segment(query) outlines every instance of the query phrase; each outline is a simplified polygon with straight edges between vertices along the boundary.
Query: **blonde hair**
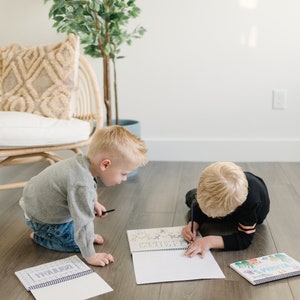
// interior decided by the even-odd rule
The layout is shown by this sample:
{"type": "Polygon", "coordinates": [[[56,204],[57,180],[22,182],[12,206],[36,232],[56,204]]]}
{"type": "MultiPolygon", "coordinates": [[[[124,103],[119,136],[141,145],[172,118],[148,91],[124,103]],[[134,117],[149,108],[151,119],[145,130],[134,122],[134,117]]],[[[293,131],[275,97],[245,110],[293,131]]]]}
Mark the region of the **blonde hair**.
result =
{"type": "Polygon", "coordinates": [[[146,164],[148,160],[146,155],[147,149],[143,141],[138,137],[130,132],[122,126],[115,125],[101,128],[95,132],[90,144],[87,155],[94,163],[99,163],[99,161],[103,155],[106,155],[108,158],[116,160],[122,160],[126,163],[133,164],[138,167],[142,166],[146,164]]]}
{"type": "Polygon", "coordinates": [[[216,162],[207,167],[202,173],[199,180],[197,191],[197,200],[202,211],[210,217],[222,217],[227,215],[232,212],[245,201],[248,194],[248,182],[242,168],[231,162],[216,162]]]}

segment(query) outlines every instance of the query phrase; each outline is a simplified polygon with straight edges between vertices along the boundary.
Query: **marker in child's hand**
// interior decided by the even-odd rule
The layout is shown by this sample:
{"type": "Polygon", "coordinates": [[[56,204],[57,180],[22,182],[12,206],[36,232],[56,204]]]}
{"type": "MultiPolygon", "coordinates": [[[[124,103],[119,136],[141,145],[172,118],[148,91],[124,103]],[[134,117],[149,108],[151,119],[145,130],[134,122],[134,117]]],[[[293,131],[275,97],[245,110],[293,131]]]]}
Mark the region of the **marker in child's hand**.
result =
{"type": "MultiPolygon", "coordinates": [[[[191,205],[191,231],[193,235],[194,232],[194,211],[193,202],[191,205]]],[[[189,242],[193,242],[193,238],[192,240],[189,242]]]]}
{"type": "Polygon", "coordinates": [[[104,214],[115,211],[115,209],[109,209],[111,210],[103,211],[102,214],[104,214]]]}
{"type": "MultiPolygon", "coordinates": [[[[115,209],[109,209],[111,210],[103,211],[102,210],[102,215],[108,213],[115,211],[115,209]]],[[[95,213],[95,216],[97,216],[97,213],[95,213]]]]}

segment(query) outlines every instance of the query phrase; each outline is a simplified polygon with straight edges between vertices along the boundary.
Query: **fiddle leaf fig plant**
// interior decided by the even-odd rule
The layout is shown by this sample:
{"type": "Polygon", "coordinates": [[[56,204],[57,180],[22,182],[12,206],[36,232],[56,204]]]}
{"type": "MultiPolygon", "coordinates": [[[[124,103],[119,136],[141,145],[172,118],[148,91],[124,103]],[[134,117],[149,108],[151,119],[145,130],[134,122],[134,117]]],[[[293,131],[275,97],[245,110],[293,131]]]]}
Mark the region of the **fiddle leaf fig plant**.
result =
{"type": "Polygon", "coordinates": [[[59,32],[78,34],[85,54],[97,58],[102,58],[103,86],[103,96],[106,109],[106,121],[107,125],[112,125],[112,96],[111,65],[113,72],[113,83],[115,110],[115,115],[116,125],[119,121],[117,83],[116,60],[124,57],[120,55],[121,47],[124,44],[131,45],[134,38],[141,38],[145,32],[144,26],[137,26],[130,31],[126,28],[129,26],[129,21],[138,17],[141,11],[137,5],[135,0],[44,0],[44,3],[53,2],[48,17],[54,20],[53,26],[59,32]]]}

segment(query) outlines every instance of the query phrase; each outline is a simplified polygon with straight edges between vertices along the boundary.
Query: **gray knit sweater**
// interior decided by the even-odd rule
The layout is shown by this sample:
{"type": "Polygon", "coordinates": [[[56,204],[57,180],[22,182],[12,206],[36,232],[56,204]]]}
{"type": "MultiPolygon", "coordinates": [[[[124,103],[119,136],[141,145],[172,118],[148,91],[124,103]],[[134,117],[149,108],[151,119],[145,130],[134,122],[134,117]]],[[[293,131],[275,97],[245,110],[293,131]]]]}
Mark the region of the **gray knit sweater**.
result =
{"type": "Polygon", "coordinates": [[[39,223],[60,224],[74,220],[74,235],[75,241],[79,247],[84,258],[90,257],[96,253],[93,245],[94,239],[94,226],[93,222],[94,216],[94,204],[97,197],[96,189],[97,185],[90,171],[90,164],[86,156],[78,154],[73,157],[62,161],[50,166],[31,179],[25,187],[23,193],[23,197],[20,201],[20,204],[26,214],[31,220],[39,223]]]}

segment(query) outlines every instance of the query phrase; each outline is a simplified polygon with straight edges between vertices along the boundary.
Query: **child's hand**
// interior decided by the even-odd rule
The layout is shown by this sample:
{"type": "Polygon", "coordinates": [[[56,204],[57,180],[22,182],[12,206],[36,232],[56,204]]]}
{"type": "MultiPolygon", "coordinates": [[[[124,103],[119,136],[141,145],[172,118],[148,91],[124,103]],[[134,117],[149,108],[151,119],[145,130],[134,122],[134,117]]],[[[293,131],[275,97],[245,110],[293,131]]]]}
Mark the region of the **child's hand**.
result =
{"type": "Polygon", "coordinates": [[[190,221],[187,225],[182,228],[182,235],[184,239],[188,242],[190,242],[195,241],[196,237],[196,234],[198,227],[198,224],[194,222],[194,229],[193,233],[192,234],[191,227],[191,223],[190,221]],[[197,224],[196,227],[195,224],[196,224],[197,224]]]}
{"type": "Polygon", "coordinates": [[[206,236],[202,238],[200,238],[191,243],[185,253],[186,256],[191,257],[195,256],[196,254],[200,254],[200,255],[203,259],[207,251],[213,248],[214,249],[224,249],[224,245],[223,238],[220,236],[206,236]]]}
{"type": "Polygon", "coordinates": [[[94,205],[94,209],[96,213],[95,215],[98,217],[106,217],[107,215],[105,212],[103,215],[103,211],[106,211],[106,208],[101,204],[97,201],[96,201],[94,205]]]}
{"type": "Polygon", "coordinates": [[[195,241],[191,243],[190,244],[187,249],[185,253],[186,256],[191,257],[195,256],[196,254],[200,254],[200,255],[203,259],[206,253],[210,248],[208,244],[206,242],[205,238],[200,238],[195,241]]]}
{"type": "Polygon", "coordinates": [[[111,254],[101,253],[95,253],[94,255],[88,258],[86,258],[86,261],[91,265],[98,266],[102,266],[102,267],[114,262],[114,259],[112,255],[111,254]]]}

